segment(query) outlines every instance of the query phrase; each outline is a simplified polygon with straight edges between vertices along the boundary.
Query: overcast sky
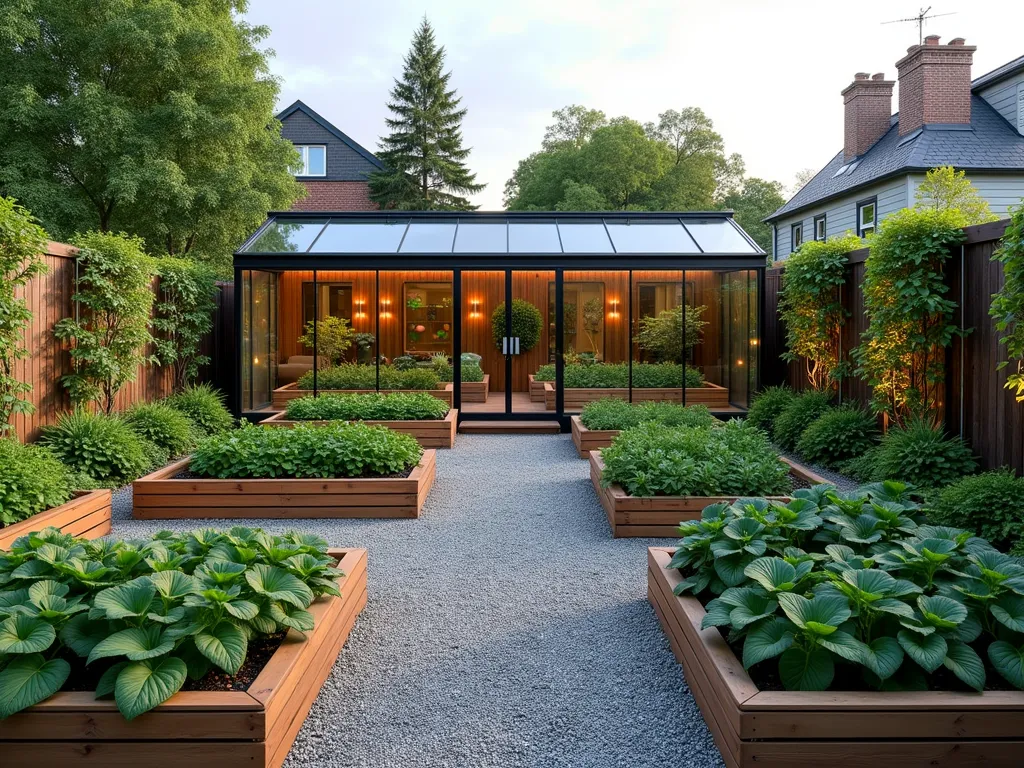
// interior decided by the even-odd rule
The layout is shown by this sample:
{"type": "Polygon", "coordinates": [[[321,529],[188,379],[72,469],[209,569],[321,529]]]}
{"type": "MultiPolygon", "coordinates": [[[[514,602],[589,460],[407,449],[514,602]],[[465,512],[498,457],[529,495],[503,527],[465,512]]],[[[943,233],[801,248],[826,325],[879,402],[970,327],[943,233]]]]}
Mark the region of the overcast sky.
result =
{"type": "MultiPolygon", "coordinates": [[[[426,12],[447,52],[447,68],[468,112],[464,125],[465,142],[472,150],[468,165],[488,187],[473,198],[484,210],[502,209],[502,188],[519,160],[538,148],[552,110],[574,103],[647,122],[666,109],[699,106],[711,117],[729,152],[743,155],[750,175],[782,181],[788,187],[801,168],[821,169],[843,145],[841,91],[859,70],[895,78],[895,63],[919,37],[916,23],[882,25],[884,21],[918,14],[919,3],[873,0],[855,3],[656,0],[588,1],[542,0],[462,1],[251,0],[247,20],[271,27],[272,69],[283,80],[279,108],[300,99],[373,152],[385,130],[386,100],[418,22],[426,12]]],[[[1024,54],[1024,6],[1017,0],[972,0],[968,3],[937,4],[932,12],[958,12],[926,23],[925,34],[941,34],[943,43],[958,35],[977,47],[972,75],[976,77],[1024,54]]]]}

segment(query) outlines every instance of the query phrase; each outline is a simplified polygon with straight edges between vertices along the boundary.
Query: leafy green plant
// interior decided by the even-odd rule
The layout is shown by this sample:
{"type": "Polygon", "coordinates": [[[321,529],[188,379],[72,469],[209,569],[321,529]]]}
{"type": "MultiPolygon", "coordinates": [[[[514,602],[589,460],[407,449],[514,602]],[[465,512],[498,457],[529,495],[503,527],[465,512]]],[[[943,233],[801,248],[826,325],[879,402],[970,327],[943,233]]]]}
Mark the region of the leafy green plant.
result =
{"type": "Polygon", "coordinates": [[[734,420],[720,427],[671,427],[649,422],[624,430],[601,455],[605,465],[602,481],[605,485],[617,483],[631,496],[690,495],[699,496],[776,494],[789,492],[788,468],[781,461],[763,433],[739,420],[734,420]]]}
{"type": "Polygon", "coordinates": [[[927,506],[930,519],[939,524],[968,530],[988,540],[999,549],[1007,549],[1024,536],[1024,479],[1017,477],[1011,469],[1000,469],[958,479],[929,498],[927,506]]]}
{"type": "Polygon", "coordinates": [[[353,345],[355,333],[347,319],[333,316],[327,316],[317,321],[310,320],[306,325],[304,334],[298,338],[298,343],[316,352],[319,367],[327,368],[340,363],[348,349],[353,345]]]}
{"type": "Polygon", "coordinates": [[[216,271],[208,263],[186,258],[163,257],[155,263],[159,281],[159,287],[152,326],[157,332],[155,336],[156,357],[162,366],[173,366],[175,390],[180,390],[197,379],[200,366],[210,363],[210,357],[199,353],[203,339],[213,328],[213,314],[216,309],[217,279],[216,271]]]}
{"type": "Polygon", "coordinates": [[[591,348],[590,352],[596,355],[600,353],[597,342],[597,335],[600,331],[601,325],[604,320],[604,304],[602,299],[598,297],[592,297],[584,302],[582,310],[582,326],[583,330],[586,335],[591,348]]]}
{"type": "Polygon", "coordinates": [[[407,472],[418,463],[423,450],[413,436],[384,428],[357,423],[338,422],[323,426],[302,424],[290,429],[273,429],[245,423],[237,430],[206,438],[193,453],[190,470],[201,476],[217,478],[349,478],[389,476],[407,472]]]}
{"type": "Polygon", "coordinates": [[[805,460],[824,467],[836,467],[845,462],[860,456],[877,444],[879,435],[876,416],[858,407],[845,406],[828,410],[814,421],[801,433],[796,446],[797,453],[805,460]]]}
{"type": "Polygon", "coordinates": [[[770,661],[784,687],[791,690],[828,690],[839,677],[845,686],[884,690],[925,690],[935,685],[930,677],[942,666],[969,689],[984,690],[990,668],[1016,688],[1024,689],[1020,660],[1024,647],[1024,567],[964,530],[927,524],[908,485],[886,481],[840,495],[831,485],[797,490],[789,503],[752,498],[706,507],[700,520],[680,524],[681,539],[667,567],[680,570],[682,579],[675,589],[677,595],[693,594],[706,604],[702,628],[719,627],[756,681],[768,674],[770,661]]]}
{"type": "Polygon", "coordinates": [[[44,252],[47,242],[46,233],[35,222],[30,213],[11,198],[0,196],[0,437],[11,428],[11,418],[16,414],[31,414],[34,410],[33,404],[22,396],[31,391],[31,385],[14,377],[14,363],[29,354],[23,345],[23,332],[32,316],[25,299],[17,290],[23,288],[37,275],[45,274],[47,267],[40,254],[44,252]]]}
{"type": "Polygon", "coordinates": [[[166,404],[167,403],[138,403],[122,415],[125,422],[133,432],[156,445],[167,452],[168,456],[181,456],[192,450],[198,441],[205,433],[190,418],[180,411],[166,404]]]}
{"type": "Polygon", "coordinates": [[[444,419],[450,410],[445,402],[426,393],[408,393],[396,392],[389,394],[372,393],[337,395],[331,394],[314,397],[309,396],[290,400],[287,406],[286,415],[289,420],[383,420],[407,420],[444,419]]]}
{"type": "MultiPolygon", "coordinates": [[[[646,351],[658,362],[681,364],[683,359],[683,337],[684,307],[680,305],[670,309],[664,310],[654,317],[642,317],[639,322],[639,328],[634,340],[639,349],[646,351]]],[[[702,318],[707,306],[686,306],[685,311],[685,348],[688,352],[702,340],[703,330],[709,323],[702,318]]]]}
{"type": "MultiPolygon", "coordinates": [[[[374,390],[378,381],[375,366],[344,363],[338,366],[320,371],[317,378],[318,390],[374,390]]],[[[391,365],[380,364],[380,389],[385,390],[403,389],[414,390],[440,390],[440,381],[435,371],[431,369],[415,367],[401,370],[391,365]]],[[[313,372],[307,372],[300,377],[297,385],[299,389],[313,390],[313,372]]]]}
{"type": "Polygon", "coordinates": [[[187,386],[184,390],[165,399],[163,403],[184,414],[197,426],[201,433],[208,435],[222,432],[231,429],[234,425],[234,418],[226,407],[224,394],[205,383],[187,386]]]}
{"type": "Polygon", "coordinates": [[[608,398],[585,404],[580,415],[581,422],[589,429],[600,430],[621,430],[630,428],[645,422],[654,422],[667,426],[680,426],[709,427],[720,423],[710,413],[707,407],[703,405],[683,406],[678,404],[663,402],[630,403],[619,398],[608,398]]]}
{"type": "Polygon", "coordinates": [[[410,355],[402,355],[394,358],[392,364],[394,368],[400,371],[408,371],[417,367],[418,363],[417,359],[410,355]]]}
{"type": "Polygon", "coordinates": [[[163,703],[191,681],[203,680],[213,669],[234,676],[244,664],[252,638],[272,636],[289,629],[309,633],[315,625],[308,608],[319,596],[340,594],[335,582],[341,575],[322,538],[296,532],[274,537],[260,530],[237,527],[227,532],[204,530],[188,534],[160,533],[146,541],[77,540],[52,528],[18,538],[0,562],[0,660],[0,719],[47,699],[61,689],[74,671],[79,676],[101,670],[95,690],[96,699],[113,696],[119,710],[128,721],[163,703]]]}
{"type": "Polygon", "coordinates": [[[161,461],[166,461],[167,454],[134,432],[121,417],[79,410],[61,415],[55,424],[43,426],[40,441],[63,463],[101,486],[116,487],[135,480],[161,461]]]}
{"type": "Polygon", "coordinates": [[[849,233],[823,241],[808,241],[786,260],[782,290],[779,300],[779,314],[785,325],[787,351],[780,356],[787,362],[803,362],[808,383],[814,390],[834,390],[849,368],[842,359],[840,337],[849,312],[843,307],[840,293],[846,282],[847,254],[863,246],[861,239],[849,233]]]}
{"type": "Polygon", "coordinates": [[[826,413],[831,408],[832,394],[827,391],[808,390],[795,396],[792,400],[773,421],[772,436],[779,445],[788,450],[794,450],[802,434],[814,421],[826,413]]]}
{"type": "Polygon", "coordinates": [[[1011,219],[993,259],[1001,262],[1003,271],[1003,284],[999,291],[993,295],[989,313],[994,320],[995,327],[1001,334],[1000,343],[1005,345],[1008,360],[999,362],[997,370],[1005,368],[1011,361],[1015,361],[1015,372],[1008,375],[1005,387],[1015,391],[1017,403],[1024,401],[1024,325],[1018,321],[1024,314],[1024,204],[1011,210],[1011,219]]]}
{"type": "Polygon", "coordinates": [[[74,477],[71,471],[46,449],[35,445],[23,445],[10,438],[0,438],[0,527],[11,525],[64,503],[70,499],[74,490],[74,477]]]}
{"type": "MultiPolygon", "coordinates": [[[[512,337],[520,338],[520,352],[527,352],[535,346],[540,338],[543,320],[540,310],[528,301],[524,299],[514,298],[511,305],[512,337]]],[[[506,326],[505,305],[503,301],[495,309],[492,314],[492,335],[497,348],[501,350],[502,340],[505,336],[506,326]]]]}
{"type": "MultiPolygon", "coordinates": [[[[629,386],[630,376],[630,367],[628,363],[576,363],[564,365],[563,379],[565,388],[625,388],[629,386]]],[[[668,363],[638,363],[634,362],[632,366],[633,388],[681,388],[683,373],[683,365],[668,363]]],[[[688,366],[685,373],[686,379],[686,387],[695,388],[703,386],[705,380],[698,370],[688,366]]],[[[545,382],[555,380],[555,364],[546,364],[539,367],[534,380],[545,382]]]]}
{"type": "Polygon", "coordinates": [[[988,203],[971,183],[964,170],[957,171],[950,165],[930,169],[915,191],[915,209],[955,210],[964,217],[966,226],[995,221],[1000,217],[992,213],[988,203]]]}
{"type": "MultiPolygon", "coordinates": [[[[479,363],[463,358],[460,363],[461,369],[461,378],[462,382],[482,382],[484,378],[484,373],[479,363]]],[[[432,365],[432,369],[437,374],[440,381],[445,382],[449,382],[453,381],[453,367],[448,360],[447,356],[442,354],[433,356],[432,365]]]]}
{"type": "Polygon", "coordinates": [[[73,371],[61,379],[75,405],[94,401],[108,414],[113,412],[117,393],[130,381],[134,381],[140,367],[157,361],[156,357],[147,353],[146,348],[153,340],[149,327],[154,298],[152,283],[156,268],[154,260],[145,255],[143,240],[125,235],[91,232],[75,238],[74,243],[78,248],[78,270],[73,298],[77,308],[76,316],[62,319],[54,325],[54,335],[60,340],[69,342],[73,371]]]}
{"type": "Polygon", "coordinates": [[[785,386],[778,386],[774,387],[767,387],[755,396],[746,415],[746,421],[772,435],[774,430],[774,421],[796,397],[796,393],[790,388],[785,386]]]}

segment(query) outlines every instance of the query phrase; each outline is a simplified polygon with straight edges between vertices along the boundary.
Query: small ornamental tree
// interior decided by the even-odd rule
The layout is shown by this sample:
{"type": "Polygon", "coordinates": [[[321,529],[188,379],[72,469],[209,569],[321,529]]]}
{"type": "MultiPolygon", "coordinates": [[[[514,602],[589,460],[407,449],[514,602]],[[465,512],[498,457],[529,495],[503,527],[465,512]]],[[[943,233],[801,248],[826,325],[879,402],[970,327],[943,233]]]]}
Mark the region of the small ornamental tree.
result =
{"type": "Polygon", "coordinates": [[[73,243],[79,248],[78,271],[73,299],[78,309],[77,316],[62,319],[53,327],[57,339],[70,342],[73,372],[61,378],[75,404],[93,401],[108,414],[113,412],[116,395],[126,383],[135,379],[139,367],[158,361],[145,350],[153,340],[149,328],[154,299],[152,281],[156,271],[154,260],[144,254],[142,239],[122,234],[91,232],[76,238],[73,243]]]}
{"type": "Polygon", "coordinates": [[[46,233],[35,222],[30,213],[12,198],[0,197],[0,436],[7,432],[13,415],[31,413],[35,407],[21,396],[31,390],[31,385],[14,377],[14,362],[27,356],[23,343],[24,328],[32,316],[24,298],[17,295],[17,289],[25,286],[34,276],[45,273],[47,269],[40,255],[45,249],[47,241],[46,233]]]}
{"type": "Polygon", "coordinates": [[[159,293],[156,304],[156,315],[151,323],[157,332],[155,340],[156,355],[160,365],[173,366],[175,391],[181,391],[197,378],[199,367],[211,361],[208,356],[200,354],[200,347],[203,337],[213,328],[213,313],[216,309],[215,296],[217,290],[215,270],[211,265],[188,259],[166,257],[157,261],[157,272],[159,276],[159,293]]]}
{"type": "Polygon", "coordinates": [[[1015,390],[1017,402],[1024,401],[1024,325],[1019,321],[1024,315],[1024,204],[1011,211],[1011,222],[1004,234],[999,248],[992,259],[1003,263],[1004,283],[999,292],[993,295],[989,313],[994,319],[995,327],[1002,335],[999,341],[1006,346],[1006,354],[1009,359],[998,364],[997,369],[1005,368],[1011,361],[1015,361],[1016,371],[1008,376],[1005,388],[1015,390]]]}
{"type": "Polygon", "coordinates": [[[315,348],[319,368],[326,368],[334,366],[341,362],[345,352],[351,347],[356,334],[349,325],[347,319],[331,316],[327,316],[316,322],[310,321],[306,324],[305,332],[297,341],[305,347],[315,348]]]}
{"type": "MultiPolygon", "coordinates": [[[[638,331],[634,339],[639,348],[651,354],[656,362],[683,363],[683,335],[684,307],[680,305],[671,309],[663,310],[656,316],[648,316],[640,319],[638,331]]],[[[702,306],[686,306],[685,311],[685,347],[688,351],[701,342],[703,330],[709,323],[701,319],[707,308],[702,306]]]]}
{"type": "Polygon", "coordinates": [[[958,172],[951,166],[942,166],[928,171],[923,182],[919,186],[915,194],[915,210],[956,210],[964,216],[966,226],[979,224],[997,220],[999,217],[992,213],[987,202],[978,192],[962,170],[958,172]]]}
{"type": "Polygon", "coordinates": [[[842,328],[848,315],[841,302],[841,290],[846,281],[845,270],[848,253],[863,246],[862,241],[851,234],[823,241],[805,242],[785,263],[784,281],[779,303],[779,311],[786,327],[787,351],[780,356],[787,362],[803,362],[808,382],[812,388],[820,391],[833,390],[848,372],[848,365],[842,359],[840,344],[842,328]]]}
{"type": "Polygon", "coordinates": [[[944,379],[945,349],[959,331],[951,319],[957,303],[946,297],[948,290],[943,278],[944,266],[952,247],[964,240],[965,218],[955,210],[920,210],[904,209],[886,219],[876,236],[871,239],[863,287],[865,310],[870,322],[860,344],[852,353],[858,366],[857,372],[872,388],[872,407],[875,412],[886,414],[902,427],[916,416],[936,422],[938,418],[938,389],[944,379]]]}

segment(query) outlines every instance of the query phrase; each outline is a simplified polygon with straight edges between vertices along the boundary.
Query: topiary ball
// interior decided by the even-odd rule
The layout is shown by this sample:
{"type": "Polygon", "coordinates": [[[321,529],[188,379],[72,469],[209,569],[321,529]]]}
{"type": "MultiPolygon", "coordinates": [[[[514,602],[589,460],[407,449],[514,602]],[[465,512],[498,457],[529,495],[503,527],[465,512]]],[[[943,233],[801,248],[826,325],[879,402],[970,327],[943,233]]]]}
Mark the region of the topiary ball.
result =
{"type": "MultiPolygon", "coordinates": [[[[513,299],[511,312],[512,318],[512,337],[520,338],[520,352],[526,352],[533,348],[539,340],[543,321],[540,310],[529,302],[523,299],[513,299]]],[[[505,305],[503,301],[495,309],[492,315],[492,333],[497,349],[501,348],[506,329],[505,310],[505,305]]]]}

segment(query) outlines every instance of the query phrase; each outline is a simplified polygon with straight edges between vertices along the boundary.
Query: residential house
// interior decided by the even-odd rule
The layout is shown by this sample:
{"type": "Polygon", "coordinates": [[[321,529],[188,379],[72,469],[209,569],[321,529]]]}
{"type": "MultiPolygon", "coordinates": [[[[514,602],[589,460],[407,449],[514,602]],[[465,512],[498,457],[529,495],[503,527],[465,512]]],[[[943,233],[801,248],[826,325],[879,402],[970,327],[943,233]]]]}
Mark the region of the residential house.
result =
{"type": "Polygon", "coordinates": [[[842,91],[845,108],[844,148],[791,199],[765,220],[773,226],[773,258],[782,261],[806,240],[821,240],[850,231],[862,237],[874,231],[887,215],[914,204],[916,191],[930,168],[949,165],[965,172],[996,215],[1003,216],[1024,197],[1024,56],[972,81],[970,77],[974,48],[959,37],[942,46],[938,36],[928,36],[923,45],[914,45],[896,65],[899,85],[899,112],[891,115],[891,101],[895,83],[881,74],[858,73],[852,83],[842,91]]]}

